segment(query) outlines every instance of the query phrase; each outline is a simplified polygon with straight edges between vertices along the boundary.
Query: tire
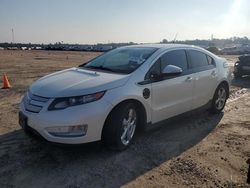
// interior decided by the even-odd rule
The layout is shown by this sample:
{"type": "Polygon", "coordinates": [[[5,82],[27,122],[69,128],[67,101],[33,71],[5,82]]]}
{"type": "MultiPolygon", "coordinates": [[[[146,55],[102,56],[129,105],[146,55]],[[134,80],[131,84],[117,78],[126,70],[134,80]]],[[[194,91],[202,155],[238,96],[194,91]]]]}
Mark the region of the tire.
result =
{"type": "Polygon", "coordinates": [[[138,120],[138,112],[135,104],[133,103],[127,102],[129,103],[123,103],[118,106],[112,111],[108,117],[107,121],[105,123],[102,136],[102,140],[105,145],[109,148],[115,150],[121,151],[127,148],[131,143],[135,136],[136,129],[139,121],[138,120]]]}
{"type": "Polygon", "coordinates": [[[229,93],[227,92],[229,92],[227,87],[226,84],[220,84],[217,88],[215,92],[214,96],[212,100],[212,105],[210,110],[212,113],[217,114],[222,113],[220,112],[224,109],[229,93]]]}

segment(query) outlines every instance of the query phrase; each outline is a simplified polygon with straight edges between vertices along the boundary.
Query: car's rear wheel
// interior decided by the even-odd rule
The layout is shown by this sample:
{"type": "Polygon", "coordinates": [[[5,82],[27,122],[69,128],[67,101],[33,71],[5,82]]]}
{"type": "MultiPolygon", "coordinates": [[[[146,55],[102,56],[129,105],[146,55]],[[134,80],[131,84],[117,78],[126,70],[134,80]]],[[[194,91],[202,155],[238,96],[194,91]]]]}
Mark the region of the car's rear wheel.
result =
{"type": "Polygon", "coordinates": [[[136,105],[132,103],[124,103],[115,108],[111,113],[108,118],[105,124],[103,132],[102,139],[105,145],[110,148],[112,149],[119,150],[123,150],[127,148],[131,143],[134,137],[138,122],[138,113],[136,107],[136,105]]]}
{"type": "Polygon", "coordinates": [[[228,90],[226,84],[220,84],[217,88],[214,95],[212,102],[211,111],[213,113],[219,113],[224,109],[228,96],[228,90]]]}

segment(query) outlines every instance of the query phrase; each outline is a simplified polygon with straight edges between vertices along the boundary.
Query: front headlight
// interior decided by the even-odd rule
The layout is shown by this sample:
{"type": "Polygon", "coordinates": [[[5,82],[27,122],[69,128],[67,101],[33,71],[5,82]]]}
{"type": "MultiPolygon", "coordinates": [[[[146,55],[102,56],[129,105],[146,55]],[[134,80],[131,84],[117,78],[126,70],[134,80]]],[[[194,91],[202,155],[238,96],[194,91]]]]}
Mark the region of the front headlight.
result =
{"type": "Polygon", "coordinates": [[[101,91],[103,92],[100,92],[92,94],[82,96],[70,97],[61,98],[57,98],[52,102],[48,108],[49,111],[55,110],[59,110],[67,108],[67,107],[79,105],[89,103],[95,101],[96,101],[102,98],[105,93],[105,91],[101,91]]]}

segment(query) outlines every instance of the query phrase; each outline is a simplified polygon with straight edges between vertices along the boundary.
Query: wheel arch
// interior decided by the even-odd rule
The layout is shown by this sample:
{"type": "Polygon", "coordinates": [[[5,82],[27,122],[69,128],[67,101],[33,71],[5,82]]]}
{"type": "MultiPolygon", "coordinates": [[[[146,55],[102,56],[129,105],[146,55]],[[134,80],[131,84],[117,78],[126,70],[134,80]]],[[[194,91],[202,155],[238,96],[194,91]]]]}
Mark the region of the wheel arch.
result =
{"type": "Polygon", "coordinates": [[[102,130],[102,134],[101,136],[103,139],[103,132],[106,125],[107,127],[107,122],[110,117],[111,119],[111,116],[112,112],[113,112],[119,107],[122,105],[126,104],[127,103],[133,103],[137,106],[139,113],[139,126],[137,127],[137,131],[141,131],[145,128],[147,121],[147,114],[146,109],[142,102],[136,99],[126,99],[116,104],[111,110],[108,114],[108,115],[105,120],[102,130]]]}
{"type": "MultiPolygon", "coordinates": [[[[218,85],[216,88],[217,89],[219,86],[224,85],[226,86],[227,94],[227,98],[229,98],[229,85],[228,81],[224,80],[222,80],[218,85]]],[[[215,91],[216,91],[217,90],[215,90],[215,91]]]]}

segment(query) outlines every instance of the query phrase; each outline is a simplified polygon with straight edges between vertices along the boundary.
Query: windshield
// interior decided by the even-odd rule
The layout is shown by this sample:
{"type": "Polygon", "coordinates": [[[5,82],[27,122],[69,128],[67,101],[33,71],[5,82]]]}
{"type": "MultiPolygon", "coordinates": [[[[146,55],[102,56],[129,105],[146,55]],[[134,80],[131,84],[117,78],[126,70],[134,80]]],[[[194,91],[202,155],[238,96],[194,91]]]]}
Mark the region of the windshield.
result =
{"type": "Polygon", "coordinates": [[[157,50],[156,48],[146,47],[130,47],[128,48],[119,48],[106,53],[92,60],[86,64],[79,67],[81,67],[98,70],[102,70],[107,71],[119,73],[129,74],[135,70],[142,64],[157,50]]]}

